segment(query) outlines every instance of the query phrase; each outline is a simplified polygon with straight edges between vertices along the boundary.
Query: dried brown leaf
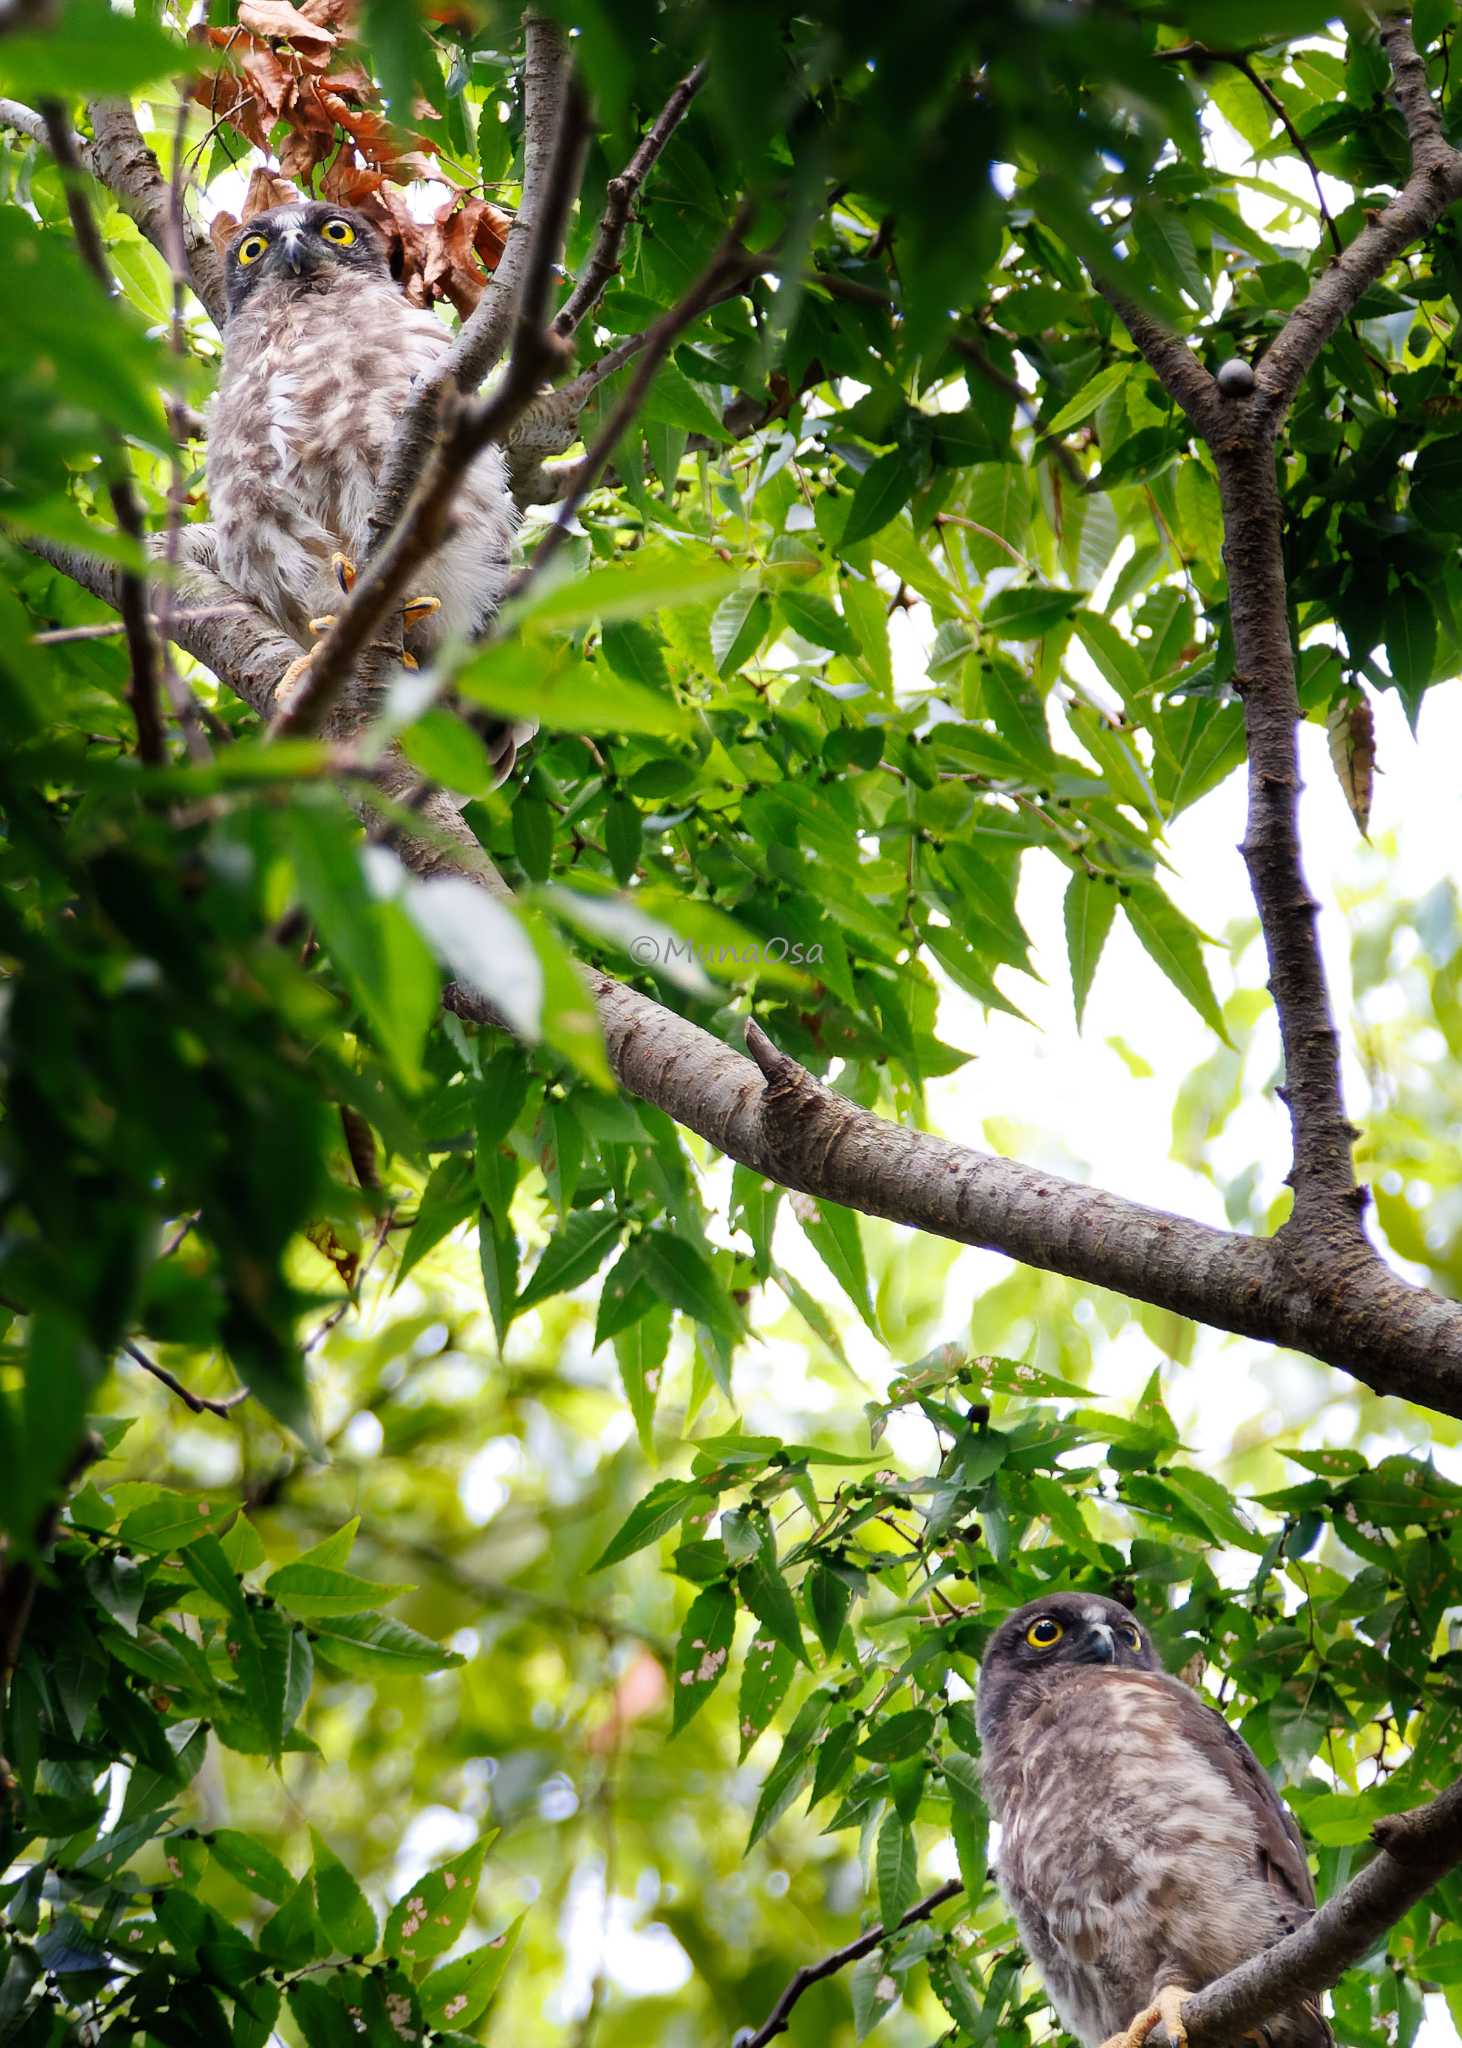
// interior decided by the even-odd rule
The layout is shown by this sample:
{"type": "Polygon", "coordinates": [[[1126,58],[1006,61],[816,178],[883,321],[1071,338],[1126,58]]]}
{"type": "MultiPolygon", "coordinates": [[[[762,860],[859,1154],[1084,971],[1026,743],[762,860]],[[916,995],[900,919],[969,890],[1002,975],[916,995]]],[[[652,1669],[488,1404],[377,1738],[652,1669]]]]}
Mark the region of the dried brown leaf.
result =
{"type": "Polygon", "coordinates": [[[1344,795],[1362,836],[1368,836],[1376,763],[1374,716],[1369,699],[1363,694],[1343,691],[1331,702],[1326,723],[1331,758],[1344,795]]]}
{"type": "Polygon", "coordinates": [[[238,15],[241,25],[261,37],[287,39],[302,56],[308,53],[328,53],[333,50],[336,40],[334,33],[286,0],[240,0],[238,15]]]}
{"type": "Polygon", "coordinates": [[[246,192],[241,217],[245,221],[275,206],[299,201],[302,195],[292,183],[266,167],[260,166],[253,170],[246,192]]]}
{"type": "Polygon", "coordinates": [[[225,256],[229,243],[241,224],[232,213],[220,210],[213,217],[209,225],[210,238],[220,257],[225,256]]]}

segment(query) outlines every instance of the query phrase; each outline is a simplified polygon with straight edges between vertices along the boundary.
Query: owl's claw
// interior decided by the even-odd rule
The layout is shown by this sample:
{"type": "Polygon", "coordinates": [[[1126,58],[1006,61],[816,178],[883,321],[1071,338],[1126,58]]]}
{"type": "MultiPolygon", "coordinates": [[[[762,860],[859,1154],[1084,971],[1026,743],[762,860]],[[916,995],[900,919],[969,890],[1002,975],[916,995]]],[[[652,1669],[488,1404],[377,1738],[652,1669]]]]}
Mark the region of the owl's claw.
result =
{"type": "Polygon", "coordinates": [[[1185,1987],[1166,1985],[1160,1988],[1153,2003],[1136,2016],[1125,2033],[1113,2035],[1101,2048],[1145,2048],[1148,2038],[1160,2025],[1165,2029],[1170,2048],[1187,2048],[1187,2036],[1182,2016],[1184,2004],[1191,1994],[1185,1987]]]}
{"type": "Polygon", "coordinates": [[[441,600],[433,596],[422,595],[405,601],[402,607],[403,627],[408,630],[441,609],[441,600]]]}

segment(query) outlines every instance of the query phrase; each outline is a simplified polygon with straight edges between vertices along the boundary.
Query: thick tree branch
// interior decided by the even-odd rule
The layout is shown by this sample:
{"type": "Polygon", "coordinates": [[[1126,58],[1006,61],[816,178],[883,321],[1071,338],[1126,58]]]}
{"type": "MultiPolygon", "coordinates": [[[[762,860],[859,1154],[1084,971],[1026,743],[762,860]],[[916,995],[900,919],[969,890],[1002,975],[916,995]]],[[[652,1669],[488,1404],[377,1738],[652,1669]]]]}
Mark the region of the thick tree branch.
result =
{"type": "MultiPolygon", "coordinates": [[[[1193,2048],[1226,2048],[1284,2009],[1330,1988],[1450,1870],[1462,1862],[1462,1784],[1460,1780],[1428,1806],[1379,1821],[1372,1831],[1380,1852],[1342,1891],[1326,1902],[1304,1928],[1260,1953],[1184,2001],[1183,2023],[1193,2048]]],[[[802,1967],[789,1982],[762,2027],[738,2033],[732,2048],[763,2048],[787,2029],[791,2011],[806,1991],[876,1949],[886,1937],[880,1924],[815,1964],[802,1967]]],[[[950,1880],[913,1906],[898,1923],[900,1930],[926,1918],[963,1890],[959,1880],[950,1880]]]]}
{"type": "MultiPolygon", "coordinates": [[[[119,608],[124,625],[130,661],[128,696],[136,727],[138,753],[143,762],[157,766],[165,757],[159,698],[158,649],[151,632],[145,580],[139,573],[124,572],[119,587],[119,608]]],[[[50,145],[63,177],[69,214],[80,255],[106,295],[114,286],[101,239],[82,181],[84,173],[75,148],[75,140],[63,107],[49,100],[40,108],[50,145]]],[[[120,529],[141,549],[145,543],[145,522],[120,435],[115,435],[107,470],[108,494],[120,529]]]]}
{"type": "Polygon", "coordinates": [[[1183,2019],[1194,2048],[1220,2048],[1300,1999],[1330,1988],[1462,1858],[1462,1784],[1460,1780],[1427,1806],[1380,1821],[1372,1831],[1380,1852],[1342,1891],[1324,1903],[1306,1927],[1253,1958],[1185,2003],[1183,2019]]]}
{"type": "Polygon", "coordinates": [[[593,248],[554,324],[558,334],[570,336],[598,301],[611,278],[619,273],[619,257],[632,209],[645,180],[705,79],[706,67],[702,62],[680,81],[633,154],[624,171],[607,183],[605,207],[593,248]]]}
{"type": "Polygon", "coordinates": [[[1103,277],[1093,277],[1098,290],[1109,303],[1163,387],[1207,438],[1220,418],[1218,385],[1183,339],[1123,293],[1118,286],[1103,277]]]}
{"type": "Polygon", "coordinates": [[[521,198],[500,260],[479,301],[431,378],[424,381],[403,413],[378,487],[370,525],[377,544],[398,523],[418,478],[422,475],[450,393],[473,394],[505,352],[529,264],[534,232],[546,204],[554,204],[555,162],[572,72],[568,43],[558,25],[532,13],[525,15],[524,120],[524,168],[521,198]]]}
{"type": "MultiPolygon", "coordinates": [[[[88,168],[112,194],[162,256],[170,261],[172,194],[155,155],[142,139],[130,105],[124,101],[96,100],[87,107],[93,138],[84,155],[88,168]]],[[[215,325],[221,329],[227,311],[223,263],[202,223],[184,212],[183,231],[189,283],[215,325]]]]}
{"type": "MultiPolygon", "coordinates": [[[[1208,1226],[885,1121],[825,1089],[749,1026],[754,1061],[605,973],[590,980],[612,1070],[622,1085],[742,1163],[782,1185],[1154,1304],[1217,1328],[1306,1352],[1375,1389],[1462,1416],[1462,1307],[1400,1280],[1359,1236],[1335,1259],[1303,1268],[1289,1247],[1208,1226]]],[[[200,608],[174,617],[175,640],[264,716],[293,645],[248,605],[217,616],[204,609],[238,594],[197,566],[184,587],[200,608]]],[[[459,813],[441,793],[431,792],[421,809],[421,835],[395,839],[402,857],[417,875],[464,871],[498,894],[504,886],[459,813]]],[[[114,567],[40,539],[29,539],[27,549],[115,608],[120,577],[114,567]]],[[[502,1022],[482,995],[453,985],[443,998],[458,1015],[496,1027],[502,1022]]],[[[416,788],[415,772],[399,761],[383,786],[388,797],[416,788]]]]}
{"type": "MultiPolygon", "coordinates": [[[[764,2024],[756,2030],[743,2030],[737,2033],[732,2048],[762,2048],[787,2031],[792,2010],[805,1992],[873,1951],[887,1938],[881,1922],[817,1963],[800,1968],[783,1991],[764,2024]]],[[[914,1905],[899,1920],[896,1932],[929,1918],[942,1905],[961,1895],[964,1889],[958,1878],[946,1882],[914,1905]]]]}

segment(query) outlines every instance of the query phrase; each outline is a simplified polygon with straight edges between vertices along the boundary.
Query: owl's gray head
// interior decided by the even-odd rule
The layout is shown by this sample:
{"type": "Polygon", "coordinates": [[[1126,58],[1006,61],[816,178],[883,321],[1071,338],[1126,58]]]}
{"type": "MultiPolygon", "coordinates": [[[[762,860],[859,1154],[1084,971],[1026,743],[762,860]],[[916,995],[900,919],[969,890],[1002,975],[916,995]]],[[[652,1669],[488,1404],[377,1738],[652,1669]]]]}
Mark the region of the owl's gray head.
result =
{"type": "Polygon", "coordinates": [[[1130,1612],[1116,1600],[1095,1594],[1060,1592],[1027,1604],[1006,1618],[989,1641],[981,1663],[976,1714],[982,1740],[1023,1690],[1044,1691],[1048,1674],[1082,1666],[1160,1672],[1163,1668],[1148,1635],[1130,1612]]]}
{"type": "Polygon", "coordinates": [[[390,273],[383,238],[360,212],[324,203],[303,201],[284,204],[257,214],[241,226],[230,243],[226,258],[226,290],[230,317],[265,283],[300,292],[320,289],[345,272],[389,281],[390,273]]]}

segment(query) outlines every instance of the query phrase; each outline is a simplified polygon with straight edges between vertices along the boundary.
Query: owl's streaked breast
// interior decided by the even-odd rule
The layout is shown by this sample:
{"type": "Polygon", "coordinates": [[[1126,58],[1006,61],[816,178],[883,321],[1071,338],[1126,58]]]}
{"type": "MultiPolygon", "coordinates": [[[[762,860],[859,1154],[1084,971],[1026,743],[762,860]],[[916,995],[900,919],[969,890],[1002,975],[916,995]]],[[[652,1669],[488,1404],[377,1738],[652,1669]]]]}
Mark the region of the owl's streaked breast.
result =
{"type": "MultiPolygon", "coordinates": [[[[340,597],[329,565],[335,552],[357,561],[364,555],[380,469],[415,378],[430,371],[450,345],[449,333],[433,315],[412,306],[392,283],[342,271],[321,289],[259,288],[241,305],[226,327],[223,369],[210,423],[208,473],[221,573],[305,645],[311,618],[335,609],[340,597]]],[[[459,496],[456,532],[434,565],[429,587],[443,600],[438,631],[469,634],[488,616],[505,579],[514,520],[501,454],[491,449],[476,461],[459,496]]]]}

